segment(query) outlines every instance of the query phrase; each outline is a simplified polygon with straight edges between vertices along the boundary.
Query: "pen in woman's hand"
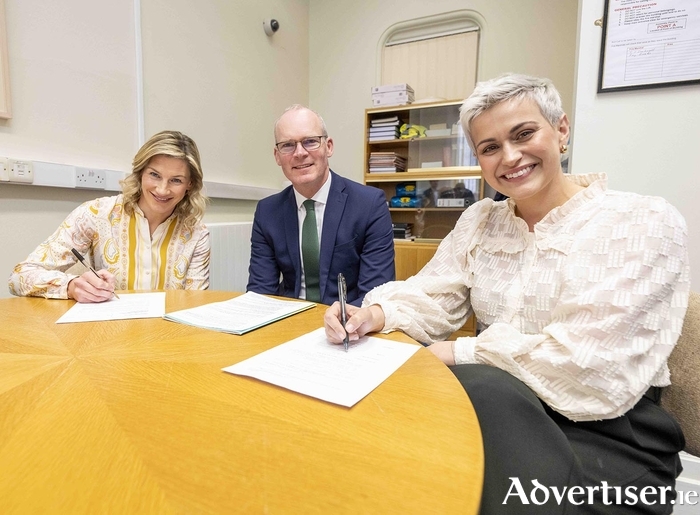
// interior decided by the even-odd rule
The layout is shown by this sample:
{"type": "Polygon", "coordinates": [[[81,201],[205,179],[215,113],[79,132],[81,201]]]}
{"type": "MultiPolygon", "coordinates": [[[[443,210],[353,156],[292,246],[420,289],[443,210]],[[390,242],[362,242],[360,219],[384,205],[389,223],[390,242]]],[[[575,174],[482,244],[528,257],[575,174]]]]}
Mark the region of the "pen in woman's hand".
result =
{"type": "MultiPolygon", "coordinates": [[[[103,278],[99,276],[92,266],[88,263],[80,253],[74,248],[72,248],[71,251],[76,258],[86,267],[93,272],[93,274],[101,280],[103,280],[103,278]]],[[[118,294],[117,296],[116,292],[112,292],[115,297],[115,298],[119,299],[118,294]]]]}

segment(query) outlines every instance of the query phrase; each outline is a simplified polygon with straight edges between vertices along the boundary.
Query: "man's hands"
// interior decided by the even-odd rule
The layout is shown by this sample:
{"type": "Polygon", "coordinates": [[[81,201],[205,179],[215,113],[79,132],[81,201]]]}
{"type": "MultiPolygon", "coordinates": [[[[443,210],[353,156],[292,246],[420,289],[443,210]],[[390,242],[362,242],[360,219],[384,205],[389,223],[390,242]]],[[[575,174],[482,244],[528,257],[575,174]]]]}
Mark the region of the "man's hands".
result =
{"type": "Polygon", "coordinates": [[[345,329],[343,327],[340,320],[340,306],[339,302],[335,302],[332,306],[327,309],[324,317],[324,321],[326,336],[328,340],[334,343],[341,343],[347,331],[350,341],[356,341],[367,333],[379,331],[384,328],[385,318],[382,308],[378,305],[373,305],[366,308],[358,308],[350,304],[346,305],[346,310],[348,317],[345,329]]]}
{"type": "Polygon", "coordinates": [[[100,270],[96,272],[100,277],[96,277],[90,270],[80,276],[73,279],[68,283],[67,291],[68,297],[82,303],[94,303],[103,302],[109,300],[113,297],[116,281],[115,277],[106,270],[100,270]]]}

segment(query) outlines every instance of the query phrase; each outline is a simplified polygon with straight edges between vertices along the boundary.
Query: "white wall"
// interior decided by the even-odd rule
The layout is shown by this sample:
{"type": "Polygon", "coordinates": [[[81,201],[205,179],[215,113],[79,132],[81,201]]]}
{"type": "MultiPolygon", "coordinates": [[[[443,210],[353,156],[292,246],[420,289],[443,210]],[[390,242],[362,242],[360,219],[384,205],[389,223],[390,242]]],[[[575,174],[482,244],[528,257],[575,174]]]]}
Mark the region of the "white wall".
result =
{"type": "MultiPolygon", "coordinates": [[[[88,0],[64,0],[60,2],[28,2],[20,0],[5,0],[13,119],[0,121],[0,155],[23,159],[54,162],[121,170],[125,168],[136,144],[136,123],[135,56],[132,2],[95,3],[88,0]]],[[[0,183],[0,239],[5,247],[0,255],[0,298],[9,296],[5,281],[14,265],[55,229],[66,214],[80,202],[95,197],[95,192],[65,191],[0,183]]]]}
{"type": "Polygon", "coordinates": [[[5,0],[13,119],[0,121],[0,147],[5,156],[42,161],[60,162],[120,170],[125,166],[120,155],[131,153],[136,143],[136,111],[134,21],[132,2],[92,2],[88,0],[63,0],[59,2],[30,2],[19,0],[5,0]]]}
{"type": "Polygon", "coordinates": [[[308,2],[304,0],[268,0],[256,2],[248,0],[142,0],[143,52],[147,135],[176,125],[198,143],[207,180],[280,189],[283,176],[273,157],[273,123],[289,104],[308,102],[308,2]],[[262,23],[265,18],[276,18],[281,28],[270,38],[264,33],[262,23]]]}
{"type": "MultiPolygon", "coordinates": [[[[194,138],[200,148],[205,180],[281,188],[283,176],[272,156],[272,123],[289,103],[308,103],[308,0],[201,0],[141,0],[143,55],[145,138],[164,128],[181,130],[194,138]],[[271,39],[263,33],[262,20],[271,16],[279,20],[281,28],[271,39]]],[[[0,121],[0,156],[127,171],[138,146],[136,30],[133,1],[95,2],[88,0],[35,1],[5,0],[13,119],[0,121]]],[[[0,183],[0,239],[6,246],[0,257],[0,297],[10,296],[4,283],[12,267],[56,229],[62,220],[77,204],[105,193],[0,183]]],[[[251,220],[256,202],[214,199],[204,219],[208,222],[251,220]]]]}
{"type": "Polygon", "coordinates": [[[692,290],[700,291],[700,199],[698,195],[700,191],[700,125],[697,114],[700,110],[700,85],[661,88],[596,94],[602,29],[594,25],[595,20],[602,17],[604,10],[604,0],[581,0],[575,107],[575,119],[571,160],[572,173],[605,172],[609,175],[609,188],[662,196],[676,206],[686,219],[689,228],[692,290]]]}
{"type": "Polygon", "coordinates": [[[469,9],[479,14],[486,22],[481,35],[482,52],[478,80],[484,80],[509,71],[548,76],[558,85],[567,109],[572,106],[577,22],[577,0],[529,0],[525,2],[506,0],[473,0],[466,2],[458,0],[357,0],[350,2],[332,2],[321,0],[310,0],[310,103],[324,118],[336,145],[330,166],[341,174],[361,183],[363,175],[364,109],[371,107],[370,88],[377,84],[377,45],[384,32],[396,23],[457,10],[469,9]]]}

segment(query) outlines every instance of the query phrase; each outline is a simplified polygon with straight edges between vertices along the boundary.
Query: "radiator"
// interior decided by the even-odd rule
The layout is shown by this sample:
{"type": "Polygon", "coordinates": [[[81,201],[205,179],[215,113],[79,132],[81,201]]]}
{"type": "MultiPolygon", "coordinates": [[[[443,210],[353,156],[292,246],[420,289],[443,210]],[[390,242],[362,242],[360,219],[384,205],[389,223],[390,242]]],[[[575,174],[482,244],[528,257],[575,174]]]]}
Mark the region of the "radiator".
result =
{"type": "Polygon", "coordinates": [[[245,292],[248,279],[248,269],[250,257],[250,241],[252,230],[252,222],[240,222],[236,223],[207,223],[206,225],[210,232],[211,237],[210,290],[219,290],[245,292]]]}

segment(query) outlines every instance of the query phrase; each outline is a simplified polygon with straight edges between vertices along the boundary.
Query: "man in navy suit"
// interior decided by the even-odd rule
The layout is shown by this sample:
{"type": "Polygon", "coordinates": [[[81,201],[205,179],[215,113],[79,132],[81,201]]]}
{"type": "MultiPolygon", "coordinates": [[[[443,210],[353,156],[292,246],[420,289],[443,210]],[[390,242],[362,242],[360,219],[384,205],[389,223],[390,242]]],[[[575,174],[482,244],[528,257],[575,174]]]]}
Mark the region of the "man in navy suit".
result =
{"type": "Polygon", "coordinates": [[[275,160],[292,185],[281,192],[261,200],[256,207],[251,240],[252,246],[247,291],[313,300],[329,305],[338,300],[337,276],[341,272],[347,281],[347,302],[359,306],[366,293],[374,287],[395,279],[393,235],[392,223],[383,191],[348,180],[330,170],[328,159],[333,155],[333,139],[329,138],[322,118],[312,110],[299,105],[293,105],[287,109],[275,124],[275,160]],[[313,285],[308,296],[301,245],[302,229],[308,211],[302,205],[308,199],[312,199],[320,250],[318,261],[318,290],[313,285]]]}

